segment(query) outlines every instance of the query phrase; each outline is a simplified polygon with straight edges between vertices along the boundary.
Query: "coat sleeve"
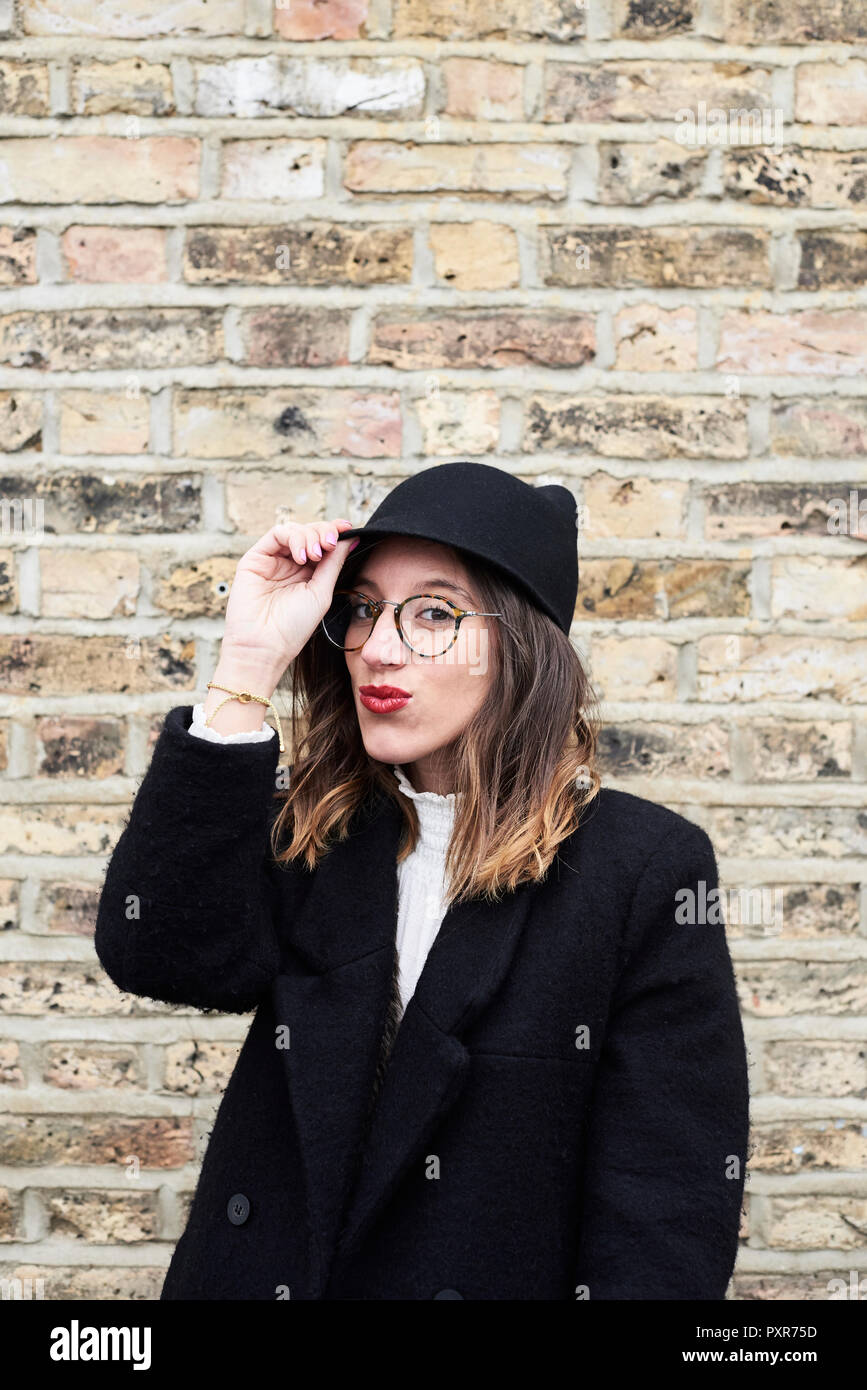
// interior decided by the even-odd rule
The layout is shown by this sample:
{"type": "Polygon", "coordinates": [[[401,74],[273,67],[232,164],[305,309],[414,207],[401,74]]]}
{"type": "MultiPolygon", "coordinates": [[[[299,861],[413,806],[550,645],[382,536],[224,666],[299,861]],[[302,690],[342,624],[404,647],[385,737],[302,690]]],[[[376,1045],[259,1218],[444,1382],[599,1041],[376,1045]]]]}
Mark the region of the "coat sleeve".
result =
{"type": "Polygon", "coordinates": [[[243,1013],[253,1008],[279,969],[280,956],[266,863],[271,825],[280,803],[274,796],[279,753],[277,740],[221,745],[190,735],[192,706],[177,706],[167,713],[150,762],[104,874],[95,927],[95,950],[104,970],[120,989],[135,994],[198,1008],[243,1013]]]}
{"type": "Polygon", "coordinates": [[[721,911],[705,901],[717,887],[717,867],[710,839],[700,828],[686,821],[652,854],[636,884],[625,934],[625,957],[604,1037],[591,1109],[582,1188],[575,1297],[592,1299],[723,1300],[736,1258],[749,1134],[748,1063],[732,965],[721,911]]]}

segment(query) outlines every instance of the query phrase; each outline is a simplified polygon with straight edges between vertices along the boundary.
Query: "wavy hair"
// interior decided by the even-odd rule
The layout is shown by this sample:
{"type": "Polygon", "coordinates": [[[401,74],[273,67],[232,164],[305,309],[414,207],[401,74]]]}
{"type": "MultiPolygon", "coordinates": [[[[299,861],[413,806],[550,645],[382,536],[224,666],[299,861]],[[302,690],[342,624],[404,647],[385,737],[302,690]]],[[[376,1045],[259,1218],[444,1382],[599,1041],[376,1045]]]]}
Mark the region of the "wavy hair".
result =
{"type": "MultiPolygon", "coordinates": [[[[446,859],[447,903],[483,895],[495,900],[522,882],[544,879],[560,842],[573,832],[600,788],[595,754],[600,724],[596,698],[577,652],[566,634],[501,571],[457,547],[448,547],[466,569],[481,609],[505,615],[491,620],[489,652],[494,668],[487,696],[446,756],[451,785],[458,794],[453,831],[446,859]]],[[[400,807],[404,821],[397,858],[400,863],[416,846],[420,827],[414,803],[402,793],[392,767],[369,756],[363,745],[344,653],[328,641],[319,625],[284,675],[278,688],[290,701],[292,763],[288,790],[275,793],[286,800],[272,825],[271,848],[277,863],[300,859],[312,871],[335,841],[347,838],[354,814],[380,790],[400,807]],[[279,849],[281,836],[290,841],[279,849]]],[[[346,559],[335,587],[351,587],[368,547],[346,559]]]]}

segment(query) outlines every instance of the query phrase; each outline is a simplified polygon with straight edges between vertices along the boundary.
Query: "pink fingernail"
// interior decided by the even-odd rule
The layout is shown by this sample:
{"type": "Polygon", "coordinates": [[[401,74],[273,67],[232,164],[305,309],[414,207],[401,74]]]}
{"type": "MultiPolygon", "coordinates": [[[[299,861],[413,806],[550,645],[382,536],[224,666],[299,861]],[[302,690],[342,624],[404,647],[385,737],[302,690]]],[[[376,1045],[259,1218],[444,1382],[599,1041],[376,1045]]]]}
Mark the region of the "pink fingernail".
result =
{"type": "Polygon", "coordinates": [[[302,548],[299,553],[300,557],[300,562],[302,563],[306,562],[306,550],[302,548]]]}

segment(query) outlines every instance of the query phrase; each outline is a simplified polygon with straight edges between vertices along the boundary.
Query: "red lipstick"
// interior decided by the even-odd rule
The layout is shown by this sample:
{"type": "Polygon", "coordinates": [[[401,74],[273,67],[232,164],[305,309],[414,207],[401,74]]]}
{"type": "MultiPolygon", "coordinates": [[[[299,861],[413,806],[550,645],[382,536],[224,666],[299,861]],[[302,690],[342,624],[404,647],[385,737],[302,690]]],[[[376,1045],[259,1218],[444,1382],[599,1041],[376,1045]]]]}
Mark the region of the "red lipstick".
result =
{"type": "Polygon", "coordinates": [[[359,697],[365,708],[377,713],[388,713],[404,707],[412,697],[409,693],[398,687],[390,685],[364,685],[359,688],[359,697]]]}

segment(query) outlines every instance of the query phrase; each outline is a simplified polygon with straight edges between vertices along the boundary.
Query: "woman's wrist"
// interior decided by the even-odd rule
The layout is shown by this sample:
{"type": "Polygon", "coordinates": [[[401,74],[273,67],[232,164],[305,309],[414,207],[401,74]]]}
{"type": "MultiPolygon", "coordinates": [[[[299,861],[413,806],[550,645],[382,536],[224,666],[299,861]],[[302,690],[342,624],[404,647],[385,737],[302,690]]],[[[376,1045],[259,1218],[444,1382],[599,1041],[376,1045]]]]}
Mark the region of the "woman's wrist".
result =
{"type": "Polygon", "coordinates": [[[222,650],[211,682],[228,689],[208,689],[204,702],[204,712],[206,724],[220,733],[244,732],[261,730],[268,712],[268,706],[258,701],[243,702],[229,695],[228,691],[246,691],[263,699],[271,699],[287,666],[264,654],[222,650]]]}

